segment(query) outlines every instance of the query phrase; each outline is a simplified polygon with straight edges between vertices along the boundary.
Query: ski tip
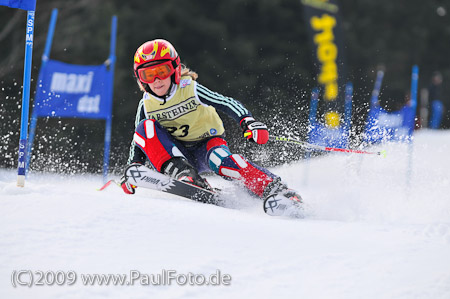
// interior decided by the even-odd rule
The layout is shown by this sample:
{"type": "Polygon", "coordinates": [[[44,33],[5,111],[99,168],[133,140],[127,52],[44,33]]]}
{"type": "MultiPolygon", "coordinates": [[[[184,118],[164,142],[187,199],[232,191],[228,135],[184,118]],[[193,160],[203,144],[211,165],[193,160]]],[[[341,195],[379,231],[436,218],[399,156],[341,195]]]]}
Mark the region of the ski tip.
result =
{"type": "Polygon", "coordinates": [[[387,155],[386,150],[383,150],[379,152],[379,156],[380,155],[384,158],[386,158],[387,155]]]}

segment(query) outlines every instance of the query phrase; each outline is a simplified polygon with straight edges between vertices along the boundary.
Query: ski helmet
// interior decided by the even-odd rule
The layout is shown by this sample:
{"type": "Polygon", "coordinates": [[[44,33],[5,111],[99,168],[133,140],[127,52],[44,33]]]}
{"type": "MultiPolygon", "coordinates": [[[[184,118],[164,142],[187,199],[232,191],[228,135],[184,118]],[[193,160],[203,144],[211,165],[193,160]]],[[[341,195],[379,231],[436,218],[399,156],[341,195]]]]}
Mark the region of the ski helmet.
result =
{"type": "Polygon", "coordinates": [[[146,80],[153,82],[155,78],[165,79],[168,76],[161,77],[161,75],[153,74],[150,72],[144,72],[144,69],[152,69],[160,65],[165,65],[168,67],[167,74],[171,76],[173,84],[179,84],[181,76],[181,69],[180,58],[172,44],[165,40],[161,39],[156,39],[151,41],[147,41],[138,48],[134,56],[134,72],[139,84],[148,92],[149,88],[146,83],[150,83],[146,80]],[[146,73],[150,77],[146,79],[146,73]]]}

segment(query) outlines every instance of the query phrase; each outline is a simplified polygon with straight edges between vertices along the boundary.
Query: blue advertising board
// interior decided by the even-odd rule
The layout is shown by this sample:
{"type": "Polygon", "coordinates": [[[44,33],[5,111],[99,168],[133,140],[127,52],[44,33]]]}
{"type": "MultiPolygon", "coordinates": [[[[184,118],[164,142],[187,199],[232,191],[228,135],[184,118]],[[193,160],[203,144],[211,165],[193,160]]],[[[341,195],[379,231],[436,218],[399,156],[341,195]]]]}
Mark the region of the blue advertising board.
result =
{"type": "Polygon", "coordinates": [[[351,82],[346,83],[345,96],[345,110],[344,121],[339,120],[340,126],[331,126],[322,123],[317,120],[317,110],[319,99],[319,92],[317,88],[313,89],[310,105],[309,126],[308,139],[310,143],[325,146],[343,148],[348,147],[351,124],[352,104],[353,90],[353,86],[351,82]]]}
{"type": "Polygon", "coordinates": [[[110,79],[110,75],[105,65],[94,66],[74,65],[52,60],[48,60],[41,74],[39,85],[37,89],[34,107],[34,111],[38,117],[70,117],[100,119],[107,119],[111,114],[111,99],[108,95],[112,83],[110,79]]]}
{"type": "Polygon", "coordinates": [[[409,101],[400,109],[396,111],[389,112],[381,107],[376,99],[372,99],[371,105],[365,130],[363,137],[364,142],[369,144],[390,141],[411,141],[414,130],[417,102],[417,91],[419,71],[418,66],[414,65],[412,69],[410,95],[409,101]]]}

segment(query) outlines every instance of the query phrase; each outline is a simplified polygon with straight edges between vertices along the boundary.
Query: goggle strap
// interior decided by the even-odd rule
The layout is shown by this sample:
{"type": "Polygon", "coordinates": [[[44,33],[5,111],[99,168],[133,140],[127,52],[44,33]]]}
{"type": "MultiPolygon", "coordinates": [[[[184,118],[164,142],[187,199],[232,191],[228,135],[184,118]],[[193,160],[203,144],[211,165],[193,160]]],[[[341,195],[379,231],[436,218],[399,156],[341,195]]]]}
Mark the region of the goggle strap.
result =
{"type": "Polygon", "coordinates": [[[179,66],[179,57],[178,55],[176,59],[172,61],[172,66],[174,70],[179,66]]]}

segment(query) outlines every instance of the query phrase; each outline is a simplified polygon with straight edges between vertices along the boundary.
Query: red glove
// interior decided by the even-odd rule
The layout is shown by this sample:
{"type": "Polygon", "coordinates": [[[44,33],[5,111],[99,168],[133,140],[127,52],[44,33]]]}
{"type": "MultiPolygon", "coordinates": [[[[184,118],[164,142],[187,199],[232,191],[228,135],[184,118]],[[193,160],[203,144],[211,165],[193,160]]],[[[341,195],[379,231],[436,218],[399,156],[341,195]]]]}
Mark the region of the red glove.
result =
{"type": "Polygon", "coordinates": [[[244,137],[251,141],[255,142],[259,144],[266,144],[269,139],[269,133],[267,129],[267,126],[261,122],[257,121],[252,117],[245,117],[245,118],[241,120],[240,124],[243,131],[244,137]]]}
{"type": "MultiPolygon", "coordinates": [[[[135,194],[135,189],[138,187],[131,184],[127,181],[127,176],[126,178],[125,173],[121,178],[119,183],[121,187],[126,194],[135,194]]],[[[139,163],[134,163],[130,165],[137,164],[142,165],[139,163]]],[[[128,168],[127,166],[126,169],[128,168]]]]}
{"type": "Polygon", "coordinates": [[[137,187],[129,183],[125,177],[126,176],[123,176],[120,181],[120,185],[123,190],[126,194],[135,194],[135,189],[137,187]]]}

